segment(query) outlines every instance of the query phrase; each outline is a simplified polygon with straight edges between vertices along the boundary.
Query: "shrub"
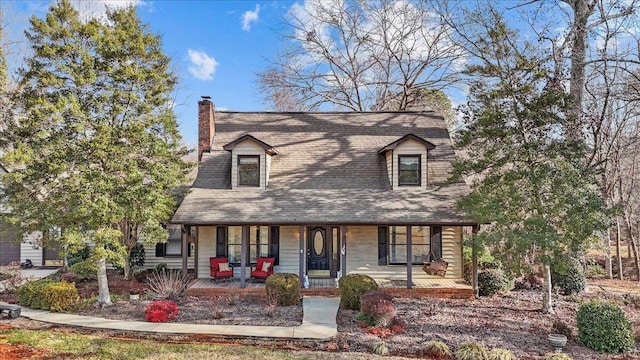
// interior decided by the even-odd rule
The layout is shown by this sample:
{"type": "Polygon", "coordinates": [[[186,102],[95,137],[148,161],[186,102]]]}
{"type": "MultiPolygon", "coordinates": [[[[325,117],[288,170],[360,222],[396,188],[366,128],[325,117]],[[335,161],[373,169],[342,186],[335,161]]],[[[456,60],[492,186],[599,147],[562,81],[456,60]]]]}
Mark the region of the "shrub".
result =
{"type": "Polygon", "coordinates": [[[488,359],[491,360],[516,360],[516,358],[508,349],[496,348],[489,351],[488,355],[488,359]]]}
{"type": "Polygon", "coordinates": [[[515,289],[518,290],[541,289],[543,285],[543,281],[541,277],[540,277],[535,273],[531,273],[517,280],[514,285],[515,289]]]}
{"type": "Polygon", "coordinates": [[[358,312],[355,317],[356,319],[357,320],[361,322],[366,326],[373,327],[371,326],[376,326],[376,320],[372,317],[367,315],[362,312],[358,312]]]}
{"type": "Polygon", "coordinates": [[[272,304],[280,306],[285,306],[296,305],[300,303],[300,280],[298,275],[289,273],[277,273],[268,277],[265,283],[267,297],[269,304],[272,304]]]}
{"type": "Polygon", "coordinates": [[[181,271],[175,270],[171,270],[167,271],[155,272],[148,278],[149,286],[149,291],[153,298],[158,299],[177,299],[183,295],[189,281],[189,277],[183,275],[181,271]]]}
{"type": "Polygon", "coordinates": [[[167,270],[167,264],[165,263],[158,263],[155,267],[155,271],[158,272],[163,272],[167,270]]]}
{"type": "Polygon", "coordinates": [[[389,350],[387,344],[383,341],[381,341],[374,344],[373,345],[373,352],[378,355],[383,356],[385,356],[389,354],[389,350]]]}
{"type": "Polygon", "coordinates": [[[598,279],[605,278],[606,276],[606,271],[604,267],[598,264],[587,264],[584,273],[585,277],[589,279],[598,279]]]}
{"type": "Polygon", "coordinates": [[[339,279],[340,297],[340,305],[345,308],[353,310],[360,310],[360,296],[367,292],[377,290],[378,286],[374,279],[366,275],[360,274],[349,274],[339,279]]]}
{"type": "Polygon", "coordinates": [[[474,343],[465,343],[458,348],[455,353],[455,360],[488,360],[489,358],[484,346],[482,344],[474,343]]]}
{"type": "Polygon", "coordinates": [[[632,326],[623,310],[617,305],[613,303],[607,303],[596,300],[593,300],[587,303],[584,303],[579,307],[577,315],[578,337],[581,342],[586,346],[600,353],[614,353],[625,352],[631,350],[635,344],[633,334],[632,326]]]}
{"type": "Polygon", "coordinates": [[[90,248],[91,247],[87,246],[83,248],[82,249],[70,254],[67,258],[67,262],[68,266],[71,266],[77,263],[83,262],[89,258],[90,250],[90,248]]]}
{"type": "Polygon", "coordinates": [[[179,311],[176,303],[172,301],[154,301],[147,306],[145,310],[145,314],[147,321],[154,322],[166,322],[175,319],[177,316],[179,311]]]}
{"type": "Polygon", "coordinates": [[[508,291],[510,286],[510,282],[502,270],[498,269],[491,269],[482,271],[478,275],[479,296],[491,296],[496,294],[502,292],[508,291]]]}
{"type": "Polygon", "coordinates": [[[132,271],[132,276],[139,282],[144,282],[147,280],[149,272],[145,269],[136,269],[132,271]]]}
{"type": "Polygon", "coordinates": [[[69,267],[70,272],[72,272],[77,275],[80,280],[92,280],[97,278],[97,264],[92,260],[85,260],[74,264],[69,267]]]}
{"type": "Polygon", "coordinates": [[[48,310],[56,312],[65,312],[71,310],[78,301],[79,299],[78,293],[74,283],[60,282],[46,284],[43,288],[44,304],[48,305],[48,310]]]}
{"type": "Polygon", "coordinates": [[[436,359],[450,359],[454,356],[449,346],[445,343],[441,341],[429,341],[425,346],[422,352],[424,356],[432,357],[436,359]]]}
{"type": "Polygon", "coordinates": [[[546,355],[545,353],[543,360],[571,360],[573,359],[566,354],[562,353],[547,353],[546,355]]]}
{"type": "Polygon", "coordinates": [[[146,255],[143,244],[138,243],[130,250],[129,264],[131,268],[144,266],[146,258],[146,255]]]}
{"type": "Polygon", "coordinates": [[[54,282],[46,278],[39,280],[28,282],[21,286],[17,289],[18,299],[18,303],[23,306],[36,309],[43,309],[48,310],[49,306],[45,301],[44,292],[45,287],[54,282]]]}
{"type": "Polygon", "coordinates": [[[385,327],[389,325],[391,320],[395,315],[395,308],[393,304],[393,298],[391,295],[378,291],[364,293],[360,298],[361,308],[360,306],[360,311],[369,318],[373,320],[374,325],[385,327]]]}
{"type": "Polygon", "coordinates": [[[560,288],[565,295],[577,294],[583,291],[587,287],[586,278],[582,266],[579,261],[575,259],[571,259],[568,263],[563,266],[565,268],[558,271],[554,270],[552,274],[552,285],[560,288]]]}

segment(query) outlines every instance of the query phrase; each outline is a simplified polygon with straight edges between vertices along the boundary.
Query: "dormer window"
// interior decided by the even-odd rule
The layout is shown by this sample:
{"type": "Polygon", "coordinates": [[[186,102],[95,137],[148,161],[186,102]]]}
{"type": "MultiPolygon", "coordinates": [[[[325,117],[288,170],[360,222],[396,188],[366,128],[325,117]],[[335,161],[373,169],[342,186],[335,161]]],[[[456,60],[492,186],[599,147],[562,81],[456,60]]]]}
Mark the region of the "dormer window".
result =
{"type": "Polygon", "coordinates": [[[421,186],[421,155],[398,155],[398,172],[399,170],[398,179],[398,186],[421,186]]]}
{"type": "Polygon", "coordinates": [[[428,188],[428,166],[429,152],[435,149],[435,145],[424,139],[412,134],[407,134],[379,150],[379,154],[384,155],[385,157],[389,181],[393,189],[424,189],[428,188]]]}
{"type": "Polygon", "coordinates": [[[238,155],[237,159],[238,159],[237,169],[238,173],[238,186],[251,186],[256,187],[260,186],[260,155],[238,155]]]}
{"type": "Polygon", "coordinates": [[[223,146],[223,149],[231,152],[231,185],[232,189],[243,188],[248,188],[267,189],[269,182],[269,175],[271,164],[271,157],[278,154],[275,148],[261,140],[256,138],[249,134],[245,134],[237,139],[223,146]]]}

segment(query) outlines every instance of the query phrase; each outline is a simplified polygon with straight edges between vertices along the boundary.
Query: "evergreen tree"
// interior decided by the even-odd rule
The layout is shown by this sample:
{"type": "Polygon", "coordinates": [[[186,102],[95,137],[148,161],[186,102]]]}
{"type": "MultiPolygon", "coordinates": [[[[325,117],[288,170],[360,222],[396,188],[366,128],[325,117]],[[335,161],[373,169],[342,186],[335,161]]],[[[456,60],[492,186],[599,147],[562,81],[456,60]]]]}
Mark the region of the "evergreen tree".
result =
{"type": "Polygon", "coordinates": [[[93,20],[81,21],[78,13],[67,0],[61,0],[52,6],[44,19],[32,18],[30,28],[26,34],[34,53],[21,71],[19,101],[25,112],[20,122],[5,131],[11,140],[11,150],[5,154],[4,160],[16,169],[6,179],[9,206],[13,209],[13,221],[23,232],[42,231],[55,227],[63,228],[58,241],[67,251],[74,251],[90,242],[94,244],[90,257],[98,265],[99,302],[110,304],[105,265],[107,261],[117,266],[128,266],[129,251],[137,239],[139,230],[149,244],[167,240],[167,231],[160,226],[169,219],[175,207],[174,189],[184,180],[190,166],[180,159],[187,153],[182,145],[170,98],[177,79],[169,68],[170,60],[162,51],[160,38],[141,23],[134,7],[108,11],[104,21],[93,20]]]}
{"type": "Polygon", "coordinates": [[[468,72],[474,80],[470,90],[468,110],[456,144],[466,156],[455,165],[455,176],[475,175],[471,193],[460,201],[459,205],[479,223],[492,223],[486,230],[477,234],[475,240],[490,246],[509,272],[515,275],[530,271],[534,265],[546,264],[547,294],[543,310],[551,312],[549,266],[566,263],[569,257],[584,250],[597,231],[606,229],[609,216],[596,187],[593,174],[586,168],[584,146],[566,136],[568,96],[550,74],[554,74],[551,64],[546,63],[538,47],[518,38],[517,32],[508,29],[499,14],[494,13],[485,35],[478,38],[477,46],[486,54],[482,62],[468,67],[468,72]]]}

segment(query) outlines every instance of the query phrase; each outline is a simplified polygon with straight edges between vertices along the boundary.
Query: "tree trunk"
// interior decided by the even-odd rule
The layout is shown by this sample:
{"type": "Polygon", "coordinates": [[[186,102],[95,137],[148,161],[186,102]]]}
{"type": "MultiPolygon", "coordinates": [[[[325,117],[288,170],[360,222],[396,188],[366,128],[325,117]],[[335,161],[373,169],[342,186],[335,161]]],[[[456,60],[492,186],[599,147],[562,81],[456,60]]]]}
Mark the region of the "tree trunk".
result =
{"type": "Polygon", "coordinates": [[[97,260],[97,277],[99,293],[98,303],[102,305],[112,305],[109,291],[107,275],[106,270],[106,260],[104,257],[97,260]]]}
{"type": "Polygon", "coordinates": [[[605,258],[605,269],[608,279],[613,279],[612,259],[611,252],[611,230],[610,228],[607,232],[607,236],[605,242],[605,248],[604,252],[605,258]]]}
{"type": "Polygon", "coordinates": [[[551,272],[549,264],[544,266],[545,271],[544,276],[544,288],[543,305],[542,312],[548,314],[553,314],[555,313],[553,308],[552,295],[551,272]]]}
{"type": "Polygon", "coordinates": [[[585,62],[587,42],[587,23],[589,18],[594,12],[595,0],[563,0],[571,6],[574,13],[572,32],[571,64],[570,71],[570,93],[571,97],[569,105],[569,123],[567,127],[567,134],[568,138],[574,141],[583,142],[584,138],[582,131],[583,122],[582,117],[582,107],[585,79],[585,62]]]}
{"type": "Polygon", "coordinates": [[[636,271],[637,281],[640,282],[640,259],[638,256],[638,251],[637,249],[635,236],[633,234],[632,224],[628,214],[625,214],[625,221],[629,235],[628,244],[632,247],[636,271]]]}
{"type": "Polygon", "coordinates": [[[618,278],[619,280],[623,280],[623,270],[621,254],[621,231],[620,218],[616,217],[617,232],[616,245],[616,251],[618,270],[618,278]]]}

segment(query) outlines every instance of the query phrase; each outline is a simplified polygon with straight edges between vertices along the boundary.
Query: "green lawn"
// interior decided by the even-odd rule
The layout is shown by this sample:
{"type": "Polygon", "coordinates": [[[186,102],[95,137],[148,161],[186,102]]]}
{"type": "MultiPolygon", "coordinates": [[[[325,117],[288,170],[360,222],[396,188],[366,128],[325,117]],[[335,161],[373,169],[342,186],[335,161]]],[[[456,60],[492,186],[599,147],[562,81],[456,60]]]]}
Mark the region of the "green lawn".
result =
{"type": "MultiPolygon", "coordinates": [[[[210,344],[169,344],[146,340],[139,340],[131,341],[103,338],[96,336],[38,330],[25,330],[13,329],[11,330],[0,330],[0,349],[4,349],[1,345],[19,346],[34,350],[36,354],[32,359],[116,359],[120,360],[135,359],[164,360],[177,359],[200,359],[204,360],[217,359],[231,360],[240,359],[301,359],[371,359],[382,358],[371,354],[318,352],[269,349],[246,346],[210,344]]],[[[385,357],[385,359],[402,359],[395,357],[385,357]]],[[[0,358],[4,355],[0,350],[0,358]]]]}

